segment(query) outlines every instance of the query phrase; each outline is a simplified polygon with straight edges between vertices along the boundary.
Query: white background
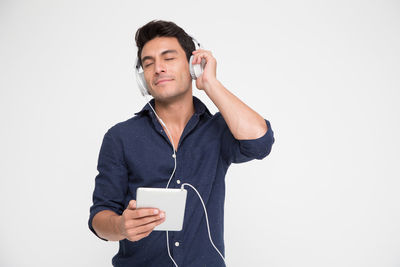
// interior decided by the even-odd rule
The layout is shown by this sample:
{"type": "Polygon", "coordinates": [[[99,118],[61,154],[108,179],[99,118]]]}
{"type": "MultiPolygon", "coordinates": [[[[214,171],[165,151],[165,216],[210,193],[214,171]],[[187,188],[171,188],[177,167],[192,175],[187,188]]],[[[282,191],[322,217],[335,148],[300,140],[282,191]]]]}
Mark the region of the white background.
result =
{"type": "MultiPolygon", "coordinates": [[[[1,216],[0,223],[0,266],[110,266],[112,257],[117,251],[118,243],[101,241],[90,232],[87,226],[99,150],[104,133],[114,124],[132,117],[145,103],[138,90],[133,71],[136,49],[133,36],[138,28],[153,19],[173,20],[209,48],[218,61],[218,79],[233,93],[271,122],[277,140],[270,155],[264,160],[231,166],[226,177],[227,185],[225,224],[226,258],[229,266],[266,266],[275,267],[298,266],[400,266],[400,154],[400,91],[400,3],[395,1],[229,1],[61,1],[24,1],[0,0],[0,168],[1,172],[0,189],[1,216]]],[[[204,93],[194,88],[194,93],[202,99],[214,114],[218,110],[204,93]]]]}

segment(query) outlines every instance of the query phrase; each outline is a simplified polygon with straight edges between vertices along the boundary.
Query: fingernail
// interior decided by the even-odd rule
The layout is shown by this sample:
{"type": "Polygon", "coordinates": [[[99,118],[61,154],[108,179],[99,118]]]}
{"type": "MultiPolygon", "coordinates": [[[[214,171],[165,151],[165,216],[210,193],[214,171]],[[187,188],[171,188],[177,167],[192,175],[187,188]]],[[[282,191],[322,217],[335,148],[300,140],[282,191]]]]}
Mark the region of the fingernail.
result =
{"type": "Polygon", "coordinates": [[[154,214],[158,214],[159,212],[156,208],[154,211],[154,214]]]}
{"type": "Polygon", "coordinates": [[[165,216],[166,215],[162,212],[160,215],[160,218],[164,218],[165,216]]]}

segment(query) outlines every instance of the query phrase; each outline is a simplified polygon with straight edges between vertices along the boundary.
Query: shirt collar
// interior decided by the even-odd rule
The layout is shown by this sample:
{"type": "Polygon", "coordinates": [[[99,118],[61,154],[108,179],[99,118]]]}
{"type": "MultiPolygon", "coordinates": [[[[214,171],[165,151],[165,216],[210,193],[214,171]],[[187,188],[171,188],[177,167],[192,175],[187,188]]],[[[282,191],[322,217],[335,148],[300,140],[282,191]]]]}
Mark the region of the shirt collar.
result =
{"type": "MultiPolygon", "coordinates": [[[[212,115],[206,106],[201,100],[194,96],[193,97],[193,102],[195,110],[195,115],[197,115],[199,116],[203,114],[208,114],[209,116],[213,116],[212,115]]],[[[134,114],[137,115],[141,115],[148,114],[151,109],[147,103],[142,109],[142,110],[134,114]]],[[[155,100],[153,99],[155,98],[151,99],[150,103],[154,109],[155,100]]]]}

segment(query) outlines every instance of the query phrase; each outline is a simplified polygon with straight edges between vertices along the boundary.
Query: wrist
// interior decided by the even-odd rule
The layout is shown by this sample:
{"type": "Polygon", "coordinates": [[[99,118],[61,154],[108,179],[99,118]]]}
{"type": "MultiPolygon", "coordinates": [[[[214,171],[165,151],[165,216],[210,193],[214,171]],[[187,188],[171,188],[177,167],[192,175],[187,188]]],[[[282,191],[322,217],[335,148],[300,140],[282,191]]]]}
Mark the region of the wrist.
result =
{"type": "Polygon", "coordinates": [[[208,82],[204,84],[204,90],[207,94],[212,93],[212,91],[219,87],[220,85],[221,87],[221,83],[216,79],[212,79],[214,80],[208,81],[208,82]]]}
{"type": "Polygon", "coordinates": [[[126,237],[124,234],[123,228],[122,225],[122,216],[120,215],[113,215],[110,217],[111,223],[114,227],[114,232],[118,240],[122,240],[126,238],[126,237]]]}

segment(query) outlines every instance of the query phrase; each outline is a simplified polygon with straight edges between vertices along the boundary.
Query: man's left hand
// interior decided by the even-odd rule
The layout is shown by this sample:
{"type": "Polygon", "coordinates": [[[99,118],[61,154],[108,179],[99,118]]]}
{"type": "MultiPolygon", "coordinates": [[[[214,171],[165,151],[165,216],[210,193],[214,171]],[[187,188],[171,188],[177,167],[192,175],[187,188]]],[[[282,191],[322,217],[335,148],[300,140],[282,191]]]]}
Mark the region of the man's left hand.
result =
{"type": "Polygon", "coordinates": [[[213,83],[217,82],[216,75],[216,67],[217,63],[211,52],[203,49],[198,49],[192,52],[194,56],[192,63],[193,64],[200,64],[202,59],[206,60],[205,61],[205,64],[203,74],[199,77],[197,78],[196,82],[196,86],[198,89],[207,91],[212,85],[213,83]]]}

